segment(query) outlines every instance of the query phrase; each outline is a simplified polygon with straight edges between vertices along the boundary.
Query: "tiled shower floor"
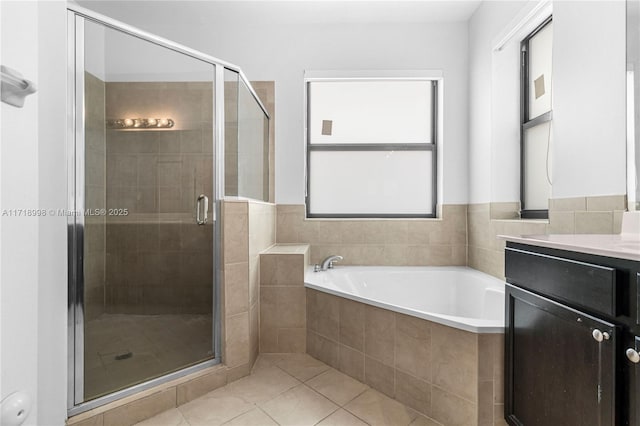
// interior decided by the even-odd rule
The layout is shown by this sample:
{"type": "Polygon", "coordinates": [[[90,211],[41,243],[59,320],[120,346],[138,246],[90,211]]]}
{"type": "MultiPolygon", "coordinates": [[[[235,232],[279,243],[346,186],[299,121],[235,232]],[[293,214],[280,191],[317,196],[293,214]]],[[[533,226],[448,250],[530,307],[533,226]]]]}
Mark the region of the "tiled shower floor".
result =
{"type": "Polygon", "coordinates": [[[85,399],[91,399],[95,397],[184,367],[212,356],[212,326],[211,315],[150,315],[104,314],[85,323],[85,399]],[[116,356],[124,359],[117,360],[116,356]]]}
{"type": "Polygon", "coordinates": [[[267,426],[280,425],[303,426],[307,425],[338,426],[379,425],[408,426],[435,426],[439,424],[396,401],[343,374],[323,363],[305,354],[261,354],[258,359],[251,375],[222,387],[177,408],[165,412],[138,424],[138,426],[193,426],[200,425],[267,426]]]}

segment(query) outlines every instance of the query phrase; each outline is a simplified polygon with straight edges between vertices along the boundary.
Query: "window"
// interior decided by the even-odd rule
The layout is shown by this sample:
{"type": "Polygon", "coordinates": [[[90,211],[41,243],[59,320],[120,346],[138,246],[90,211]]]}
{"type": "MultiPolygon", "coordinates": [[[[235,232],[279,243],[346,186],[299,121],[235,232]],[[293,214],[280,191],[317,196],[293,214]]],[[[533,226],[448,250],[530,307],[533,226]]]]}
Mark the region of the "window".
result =
{"type": "Polygon", "coordinates": [[[552,112],[552,20],[550,16],[521,42],[522,57],[521,68],[521,218],[548,218],[548,200],[551,194],[551,134],[552,112]]]}
{"type": "Polygon", "coordinates": [[[438,85],[435,79],[306,79],[307,101],[307,193],[306,204],[308,217],[435,217],[436,191],[436,160],[438,85]]]}

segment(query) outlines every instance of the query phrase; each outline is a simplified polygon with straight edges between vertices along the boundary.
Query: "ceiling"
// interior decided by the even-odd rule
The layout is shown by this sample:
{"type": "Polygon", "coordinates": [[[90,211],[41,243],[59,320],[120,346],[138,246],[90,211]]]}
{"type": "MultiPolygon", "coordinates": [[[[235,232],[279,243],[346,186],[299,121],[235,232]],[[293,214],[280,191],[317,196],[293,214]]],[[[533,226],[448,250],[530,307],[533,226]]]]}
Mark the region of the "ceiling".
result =
{"type": "Polygon", "coordinates": [[[155,1],[142,0],[132,1],[108,0],[79,0],[80,5],[121,20],[127,17],[136,22],[140,22],[146,18],[167,25],[175,25],[181,23],[196,25],[214,25],[222,20],[227,21],[242,22],[246,25],[285,24],[321,24],[422,23],[468,21],[480,4],[482,0],[375,0],[290,0],[284,1],[262,0],[247,0],[155,1]]]}

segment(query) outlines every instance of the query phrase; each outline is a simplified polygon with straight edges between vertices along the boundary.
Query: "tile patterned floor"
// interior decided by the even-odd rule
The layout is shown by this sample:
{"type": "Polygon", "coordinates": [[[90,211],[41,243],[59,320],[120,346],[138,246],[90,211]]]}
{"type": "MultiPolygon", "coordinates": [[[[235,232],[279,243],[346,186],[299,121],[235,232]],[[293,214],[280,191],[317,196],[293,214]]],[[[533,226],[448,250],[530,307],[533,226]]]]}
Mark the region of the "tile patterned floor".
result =
{"type": "Polygon", "coordinates": [[[269,426],[273,425],[294,426],[353,426],[368,425],[419,426],[437,426],[441,424],[423,416],[402,404],[341,373],[325,364],[305,354],[261,354],[257,361],[251,375],[229,384],[175,409],[170,410],[138,424],[137,426],[210,426],[222,425],[245,426],[269,426]]]}
{"type": "Polygon", "coordinates": [[[85,323],[85,394],[88,399],[176,370],[208,358],[212,357],[211,323],[211,315],[150,315],[104,314],[85,323]],[[117,357],[131,352],[130,357],[118,360],[117,357]]]}

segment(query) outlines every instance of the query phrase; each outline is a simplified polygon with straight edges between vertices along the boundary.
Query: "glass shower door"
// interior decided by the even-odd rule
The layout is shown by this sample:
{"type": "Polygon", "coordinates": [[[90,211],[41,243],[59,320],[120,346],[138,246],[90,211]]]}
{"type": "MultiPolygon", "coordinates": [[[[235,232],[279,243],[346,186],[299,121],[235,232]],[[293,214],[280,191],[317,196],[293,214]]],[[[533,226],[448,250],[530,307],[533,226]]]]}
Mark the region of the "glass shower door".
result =
{"type": "Polygon", "coordinates": [[[212,216],[214,209],[214,65],[81,17],[76,17],[76,98],[77,126],[82,137],[76,137],[75,156],[75,272],[74,288],[76,293],[74,405],[86,402],[215,358],[214,341],[214,290],[215,228],[212,216]]]}

